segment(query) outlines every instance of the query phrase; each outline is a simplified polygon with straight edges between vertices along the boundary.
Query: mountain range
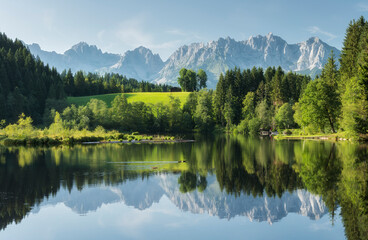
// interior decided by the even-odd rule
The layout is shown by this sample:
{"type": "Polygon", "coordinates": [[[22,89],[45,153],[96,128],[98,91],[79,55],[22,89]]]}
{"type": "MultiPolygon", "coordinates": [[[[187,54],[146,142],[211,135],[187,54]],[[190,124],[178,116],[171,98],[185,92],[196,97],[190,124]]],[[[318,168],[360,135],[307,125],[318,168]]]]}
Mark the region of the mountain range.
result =
{"type": "Polygon", "coordinates": [[[198,214],[208,214],[212,216],[216,216],[221,219],[231,219],[237,216],[245,217],[252,221],[262,222],[266,221],[270,224],[279,221],[290,213],[297,213],[313,220],[319,219],[326,214],[328,210],[320,196],[314,195],[306,190],[300,189],[291,193],[287,191],[283,193],[282,197],[270,197],[265,193],[261,196],[255,197],[242,193],[237,196],[228,194],[221,190],[214,174],[207,177],[208,184],[206,189],[202,192],[194,191],[186,193],[181,193],[178,186],[178,175],[163,175],[151,176],[150,178],[143,180],[139,179],[127,181],[121,184],[113,186],[90,186],[82,190],[74,189],[70,192],[65,189],[58,192],[55,196],[47,198],[38,206],[31,211],[36,213],[44,206],[51,205],[55,205],[62,202],[76,213],[84,215],[98,210],[103,205],[121,202],[128,206],[132,206],[137,209],[142,210],[149,209],[155,203],[159,203],[163,196],[167,197],[177,208],[183,211],[187,211],[198,214]]]}
{"type": "Polygon", "coordinates": [[[290,44],[280,37],[270,33],[265,36],[251,36],[248,40],[237,41],[229,37],[206,43],[194,43],[180,47],[164,62],[158,54],[153,54],[151,50],[141,46],[133,50],[129,50],[122,55],[109,53],[104,53],[94,45],[89,45],[84,42],[78,43],[62,54],[42,50],[38,44],[27,45],[34,56],[39,56],[41,60],[50,65],[56,67],[59,72],[69,68],[74,72],[81,70],[86,72],[111,73],[118,73],[134,79],[164,84],[177,85],[178,72],[183,67],[195,70],[202,68],[208,73],[208,87],[215,88],[219,75],[229,69],[236,67],[243,69],[255,67],[266,68],[270,66],[280,66],[286,71],[293,71],[313,76],[319,73],[329,57],[331,50],[337,59],[340,55],[340,51],[316,37],[312,37],[302,43],[290,44]]]}

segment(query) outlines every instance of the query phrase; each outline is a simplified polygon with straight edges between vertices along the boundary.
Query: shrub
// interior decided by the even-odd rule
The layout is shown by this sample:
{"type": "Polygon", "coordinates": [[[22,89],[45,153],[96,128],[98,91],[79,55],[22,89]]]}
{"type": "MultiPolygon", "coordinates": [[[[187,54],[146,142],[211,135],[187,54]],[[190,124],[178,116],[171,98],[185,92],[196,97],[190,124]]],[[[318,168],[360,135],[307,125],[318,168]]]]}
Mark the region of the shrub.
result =
{"type": "Polygon", "coordinates": [[[252,119],[248,122],[249,134],[254,135],[255,135],[259,133],[260,126],[260,122],[258,118],[254,118],[252,119]]]}
{"type": "Polygon", "coordinates": [[[283,134],[286,135],[290,135],[293,133],[288,129],[287,129],[283,131],[283,134]]]}
{"type": "Polygon", "coordinates": [[[244,119],[245,120],[242,120],[239,124],[236,129],[237,129],[238,132],[242,134],[246,134],[250,132],[249,131],[248,124],[249,124],[248,120],[244,119]]]}

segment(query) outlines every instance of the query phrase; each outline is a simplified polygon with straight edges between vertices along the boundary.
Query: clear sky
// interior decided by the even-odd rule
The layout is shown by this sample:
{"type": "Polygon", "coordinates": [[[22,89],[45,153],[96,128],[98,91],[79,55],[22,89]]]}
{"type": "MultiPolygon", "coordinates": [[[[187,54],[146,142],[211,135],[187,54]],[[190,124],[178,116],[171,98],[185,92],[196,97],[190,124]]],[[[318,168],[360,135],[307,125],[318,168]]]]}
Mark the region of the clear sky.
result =
{"type": "Polygon", "coordinates": [[[352,19],[356,19],[363,15],[367,20],[368,16],[368,0],[258,0],[254,1],[242,0],[229,0],[225,1],[207,0],[189,0],[185,1],[167,0],[103,0],[0,0],[0,32],[5,32],[10,38],[18,38],[28,43],[38,43],[44,50],[62,53],[73,45],[81,41],[96,45],[104,51],[121,54],[138,46],[144,46],[159,54],[165,60],[180,46],[194,42],[206,42],[229,36],[237,40],[247,39],[252,35],[265,35],[270,32],[283,38],[289,43],[295,43],[307,40],[310,36],[316,36],[331,45],[341,49],[347,26],[352,19]]]}

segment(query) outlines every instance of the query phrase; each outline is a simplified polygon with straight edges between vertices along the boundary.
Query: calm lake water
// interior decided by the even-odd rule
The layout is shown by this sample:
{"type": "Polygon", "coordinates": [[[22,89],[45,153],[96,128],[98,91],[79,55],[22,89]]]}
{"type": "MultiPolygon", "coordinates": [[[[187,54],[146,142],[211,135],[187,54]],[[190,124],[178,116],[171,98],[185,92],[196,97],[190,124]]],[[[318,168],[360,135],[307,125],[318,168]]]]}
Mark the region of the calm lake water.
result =
{"type": "Polygon", "coordinates": [[[108,144],[104,145],[45,148],[17,147],[0,147],[0,239],[13,240],[32,239],[224,239],[368,239],[368,149],[366,145],[343,142],[336,143],[319,141],[273,141],[269,139],[253,139],[240,136],[220,136],[212,139],[199,139],[194,143],[162,144],[108,144]]]}

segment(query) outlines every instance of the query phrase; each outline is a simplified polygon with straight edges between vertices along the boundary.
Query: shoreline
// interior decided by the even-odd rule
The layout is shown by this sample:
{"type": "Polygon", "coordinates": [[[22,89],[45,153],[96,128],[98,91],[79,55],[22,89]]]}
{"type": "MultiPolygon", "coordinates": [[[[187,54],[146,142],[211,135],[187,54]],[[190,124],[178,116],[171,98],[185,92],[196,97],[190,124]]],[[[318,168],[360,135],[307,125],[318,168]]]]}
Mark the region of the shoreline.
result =
{"type": "Polygon", "coordinates": [[[85,145],[108,144],[150,144],[173,143],[184,143],[195,142],[195,140],[190,140],[176,139],[173,137],[164,136],[162,137],[147,136],[137,135],[128,135],[121,138],[116,136],[111,139],[106,137],[98,136],[92,136],[88,137],[86,136],[78,138],[70,137],[66,138],[56,137],[27,138],[18,139],[16,138],[0,138],[0,145],[3,146],[48,146],[71,145],[85,145]]]}
{"type": "Polygon", "coordinates": [[[274,139],[277,140],[307,140],[336,141],[350,141],[363,142],[367,142],[368,140],[368,136],[366,135],[362,135],[357,137],[353,137],[349,138],[350,137],[343,136],[336,134],[327,134],[325,135],[289,135],[291,136],[284,135],[280,135],[274,136],[274,139]]]}
{"type": "Polygon", "coordinates": [[[134,144],[145,143],[151,144],[170,143],[188,143],[195,142],[195,140],[139,140],[141,141],[135,140],[130,141],[126,140],[122,140],[124,141],[102,141],[86,142],[82,142],[79,144],[84,145],[88,145],[107,144],[134,144]]]}

